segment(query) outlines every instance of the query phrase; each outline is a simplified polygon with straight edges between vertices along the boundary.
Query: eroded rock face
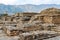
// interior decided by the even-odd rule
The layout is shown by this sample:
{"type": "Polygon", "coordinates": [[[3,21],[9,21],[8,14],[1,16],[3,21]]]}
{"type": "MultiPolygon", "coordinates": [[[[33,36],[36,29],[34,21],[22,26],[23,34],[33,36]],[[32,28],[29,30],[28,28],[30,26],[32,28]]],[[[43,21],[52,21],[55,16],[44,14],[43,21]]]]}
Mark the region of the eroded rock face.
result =
{"type": "Polygon", "coordinates": [[[60,18],[60,9],[54,8],[49,8],[47,9],[46,9],[40,12],[40,14],[33,16],[29,22],[31,23],[31,22],[39,20],[37,21],[40,21],[44,23],[51,23],[56,24],[60,24],[60,20],[59,22],[60,18]]]}
{"type": "Polygon", "coordinates": [[[59,22],[60,18],[60,9],[54,8],[49,8],[47,9],[46,9],[42,11],[41,11],[40,15],[44,17],[43,18],[44,22],[49,23],[60,24],[60,20],[59,22]]]}
{"type": "Polygon", "coordinates": [[[43,10],[39,13],[44,14],[45,14],[48,15],[46,14],[51,15],[49,14],[53,15],[56,14],[60,14],[60,9],[54,8],[50,8],[43,10]]]}
{"type": "MultiPolygon", "coordinates": [[[[36,33],[37,33],[36,31],[39,30],[40,33],[42,30],[47,30],[48,31],[49,30],[49,31],[56,31],[57,30],[58,32],[59,30],[57,30],[58,28],[57,27],[60,26],[60,25],[57,25],[57,24],[60,24],[60,9],[57,9],[57,8],[50,8],[42,11],[40,14],[33,14],[34,13],[18,14],[14,16],[14,15],[11,15],[11,16],[4,16],[4,17],[1,17],[1,20],[0,20],[1,22],[0,22],[0,26],[2,26],[3,29],[2,29],[4,32],[3,32],[4,34],[2,34],[0,35],[1,36],[1,35],[6,35],[3,37],[4,36],[0,37],[0,38],[2,38],[1,40],[3,40],[6,39],[6,40],[15,40],[15,38],[12,37],[8,37],[11,36],[11,34],[14,35],[14,37],[19,35],[19,34],[22,34],[28,32],[30,36],[30,33],[29,32],[33,33],[34,32],[37,35],[36,33]],[[7,36],[6,34],[8,34],[9,36],[7,36]],[[57,26],[54,25],[56,24],[57,26]],[[52,29],[55,28],[54,30],[52,29]],[[9,38],[7,39],[7,37],[9,38]],[[18,35],[15,34],[18,34],[18,35]],[[28,19],[30,19],[28,20],[28,19]],[[29,22],[31,22],[29,23],[29,22]],[[20,33],[20,32],[22,32],[20,33]],[[3,39],[3,38],[5,38],[3,39]],[[57,28],[57,29],[56,29],[57,28]],[[55,29],[56,29],[56,30],[55,29]]],[[[31,37],[29,37],[29,39],[28,39],[28,37],[27,37],[27,40],[32,40],[31,37]]],[[[47,33],[46,31],[44,33],[46,32],[47,33]]],[[[32,38],[34,38],[32,37],[32,38]]],[[[33,34],[34,35],[34,34],[33,34]]],[[[32,35],[31,36],[32,36],[32,35]]],[[[23,37],[22,37],[23,38],[23,37]]]]}

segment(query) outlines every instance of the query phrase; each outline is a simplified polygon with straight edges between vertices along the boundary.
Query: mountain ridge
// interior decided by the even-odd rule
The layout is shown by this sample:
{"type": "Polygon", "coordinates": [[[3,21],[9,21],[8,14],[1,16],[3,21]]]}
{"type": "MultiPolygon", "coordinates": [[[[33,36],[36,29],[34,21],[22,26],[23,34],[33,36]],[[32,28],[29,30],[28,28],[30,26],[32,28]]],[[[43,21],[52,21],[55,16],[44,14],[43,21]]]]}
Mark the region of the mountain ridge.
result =
{"type": "Polygon", "coordinates": [[[35,5],[31,4],[19,5],[10,5],[0,4],[0,14],[5,12],[9,13],[13,13],[22,12],[39,12],[45,9],[54,7],[55,8],[59,8],[60,10],[60,5],[54,4],[47,4],[35,5]]]}

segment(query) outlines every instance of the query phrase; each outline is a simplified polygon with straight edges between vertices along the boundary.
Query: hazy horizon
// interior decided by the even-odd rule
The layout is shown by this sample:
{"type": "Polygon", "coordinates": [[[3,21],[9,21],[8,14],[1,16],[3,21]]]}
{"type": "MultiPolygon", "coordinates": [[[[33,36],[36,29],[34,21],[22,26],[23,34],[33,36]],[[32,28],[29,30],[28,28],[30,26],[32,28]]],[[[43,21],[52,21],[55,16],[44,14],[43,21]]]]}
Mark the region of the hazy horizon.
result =
{"type": "MultiPolygon", "coordinates": [[[[37,4],[40,5],[60,5],[60,4],[37,4]]],[[[19,4],[22,5],[38,5],[36,4],[19,4]]],[[[0,3],[0,5],[12,5],[10,4],[6,4],[0,3]]],[[[13,5],[15,5],[14,3],[13,5]]]]}
{"type": "Polygon", "coordinates": [[[45,4],[60,4],[60,0],[0,0],[0,4],[11,5],[19,5],[30,4],[36,5],[45,4]]]}

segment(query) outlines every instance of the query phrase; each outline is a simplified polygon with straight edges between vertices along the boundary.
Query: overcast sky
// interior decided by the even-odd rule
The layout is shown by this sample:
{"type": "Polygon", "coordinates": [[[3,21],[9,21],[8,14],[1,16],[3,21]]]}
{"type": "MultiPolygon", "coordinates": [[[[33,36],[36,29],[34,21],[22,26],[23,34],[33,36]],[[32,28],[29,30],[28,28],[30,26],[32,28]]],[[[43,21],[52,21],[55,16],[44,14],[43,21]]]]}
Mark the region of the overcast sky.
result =
{"type": "Polygon", "coordinates": [[[0,4],[12,5],[17,5],[28,4],[37,4],[35,5],[44,4],[60,4],[60,0],[0,0],[0,4]]]}

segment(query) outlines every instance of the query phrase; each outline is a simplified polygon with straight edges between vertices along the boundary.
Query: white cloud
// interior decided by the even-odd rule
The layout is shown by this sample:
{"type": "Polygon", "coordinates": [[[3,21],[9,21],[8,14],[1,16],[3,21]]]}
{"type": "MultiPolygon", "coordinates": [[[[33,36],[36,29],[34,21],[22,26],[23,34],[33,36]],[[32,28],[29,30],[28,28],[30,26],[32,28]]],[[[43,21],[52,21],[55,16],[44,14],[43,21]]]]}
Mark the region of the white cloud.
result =
{"type": "Polygon", "coordinates": [[[10,4],[12,5],[15,4],[13,5],[25,4],[60,4],[60,0],[0,0],[0,3],[6,4],[10,4]]]}
{"type": "Polygon", "coordinates": [[[33,0],[33,4],[45,4],[50,2],[50,0],[33,0]]]}
{"type": "Polygon", "coordinates": [[[17,0],[0,0],[0,3],[5,4],[15,4],[17,0]]]}
{"type": "Polygon", "coordinates": [[[52,1],[50,0],[17,0],[17,4],[47,4],[52,1]]]}

